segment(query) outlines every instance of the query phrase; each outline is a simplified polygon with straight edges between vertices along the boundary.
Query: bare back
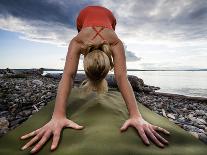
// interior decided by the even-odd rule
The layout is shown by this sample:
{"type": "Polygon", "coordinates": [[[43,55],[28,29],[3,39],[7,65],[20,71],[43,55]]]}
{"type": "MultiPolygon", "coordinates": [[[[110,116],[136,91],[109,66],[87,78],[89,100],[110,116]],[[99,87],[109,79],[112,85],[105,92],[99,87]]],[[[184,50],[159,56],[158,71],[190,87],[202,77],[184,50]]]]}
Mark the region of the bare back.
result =
{"type": "MultiPolygon", "coordinates": [[[[97,33],[92,27],[86,27],[82,29],[77,35],[74,39],[78,42],[83,46],[88,43],[91,42],[96,45],[99,44],[101,44],[103,41],[104,40],[100,37],[102,36],[109,44],[111,46],[115,45],[118,40],[118,37],[114,31],[108,28],[104,28],[100,33],[101,36],[97,35],[97,33]],[[96,34],[97,36],[93,39],[93,38],[96,34]]],[[[98,31],[102,28],[98,26],[97,26],[95,27],[98,31]]]]}

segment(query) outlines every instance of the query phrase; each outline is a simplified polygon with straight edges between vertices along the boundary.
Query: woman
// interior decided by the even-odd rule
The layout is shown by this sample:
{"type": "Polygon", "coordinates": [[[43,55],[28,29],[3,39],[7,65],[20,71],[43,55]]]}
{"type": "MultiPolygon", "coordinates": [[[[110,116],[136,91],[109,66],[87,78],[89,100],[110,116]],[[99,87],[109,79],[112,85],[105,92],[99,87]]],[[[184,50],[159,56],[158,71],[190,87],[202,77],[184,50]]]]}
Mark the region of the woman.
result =
{"type": "Polygon", "coordinates": [[[127,106],[129,113],[129,119],[127,119],[120,129],[120,131],[125,131],[130,126],[134,127],[138,132],[141,138],[146,145],[150,145],[148,138],[149,138],[158,146],[163,148],[169,142],[156,132],[161,131],[167,134],[170,134],[167,130],[149,123],[143,119],[139,111],[133,90],[127,78],[126,62],[123,43],[118,37],[115,32],[116,20],[111,11],[104,7],[98,6],[88,6],[81,11],[77,19],[77,29],[79,33],[70,42],[62,77],[58,87],[54,110],[51,120],[46,124],[40,128],[32,132],[21,137],[21,139],[25,139],[34,136],[27,144],[22,147],[23,150],[36,143],[37,143],[31,151],[33,153],[38,151],[49,138],[53,134],[51,150],[54,150],[57,146],[60,138],[61,132],[64,127],[68,127],[79,130],[84,128],[84,127],[66,118],[66,103],[68,95],[70,94],[74,79],[77,70],[80,54],[84,54],[84,68],[87,78],[80,86],[88,92],[95,91],[99,93],[103,93],[108,91],[107,83],[105,79],[104,79],[110,70],[114,69],[115,78],[117,82],[120,91],[127,106]]]}

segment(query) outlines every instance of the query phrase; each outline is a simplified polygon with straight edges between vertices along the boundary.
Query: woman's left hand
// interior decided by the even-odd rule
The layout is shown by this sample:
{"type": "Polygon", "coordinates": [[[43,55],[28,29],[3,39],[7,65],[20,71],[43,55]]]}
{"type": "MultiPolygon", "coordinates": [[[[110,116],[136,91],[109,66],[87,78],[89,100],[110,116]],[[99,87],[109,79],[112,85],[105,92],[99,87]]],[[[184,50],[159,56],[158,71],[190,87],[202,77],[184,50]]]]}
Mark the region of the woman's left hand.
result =
{"type": "Polygon", "coordinates": [[[127,130],[128,127],[131,126],[136,128],[141,138],[144,143],[144,144],[148,145],[150,144],[148,138],[148,137],[158,146],[162,148],[164,148],[164,144],[168,144],[168,141],[162,137],[162,136],[157,133],[157,131],[161,131],[165,133],[166,134],[171,134],[168,131],[162,128],[151,124],[146,121],[141,117],[133,117],[135,118],[130,118],[127,120],[125,122],[121,128],[120,127],[121,132],[127,130]]]}

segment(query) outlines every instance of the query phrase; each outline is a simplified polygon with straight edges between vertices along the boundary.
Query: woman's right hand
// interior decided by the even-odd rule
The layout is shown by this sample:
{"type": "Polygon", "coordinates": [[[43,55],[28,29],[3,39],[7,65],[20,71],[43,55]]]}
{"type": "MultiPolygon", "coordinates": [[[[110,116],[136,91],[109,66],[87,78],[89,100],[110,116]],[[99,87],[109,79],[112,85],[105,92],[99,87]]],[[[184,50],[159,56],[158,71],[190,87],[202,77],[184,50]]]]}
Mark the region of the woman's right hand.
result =
{"type": "Polygon", "coordinates": [[[37,143],[31,151],[31,153],[34,153],[38,151],[45,143],[50,137],[52,134],[53,136],[52,144],[51,146],[51,150],[57,149],[56,148],[57,146],[59,141],[62,129],[66,127],[67,129],[67,127],[79,130],[84,128],[85,127],[81,126],[74,122],[70,120],[65,117],[57,118],[53,117],[49,122],[40,128],[35,130],[36,131],[31,132],[20,137],[22,139],[26,139],[30,137],[33,137],[28,143],[21,148],[23,150],[29,147],[35,143],[37,143]]]}

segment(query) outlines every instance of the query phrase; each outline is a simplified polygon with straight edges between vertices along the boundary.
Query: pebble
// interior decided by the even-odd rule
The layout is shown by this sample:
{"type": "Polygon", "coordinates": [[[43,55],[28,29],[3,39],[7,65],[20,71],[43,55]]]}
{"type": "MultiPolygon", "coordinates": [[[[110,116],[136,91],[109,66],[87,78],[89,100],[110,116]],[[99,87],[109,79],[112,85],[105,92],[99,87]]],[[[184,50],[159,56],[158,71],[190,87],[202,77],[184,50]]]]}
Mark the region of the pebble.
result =
{"type": "Polygon", "coordinates": [[[1,117],[0,120],[0,136],[6,133],[9,129],[8,126],[9,128],[9,123],[7,119],[5,118],[7,117],[1,117]]]}
{"type": "Polygon", "coordinates": [[[55,98],[58,86],[59,80],[50,79],[46,78],[43,76],[33,76],[33,75],[26,78],[0,78],[0,136],[8,132],[9,129],[13,129],[20,125],[23,122],[33,114],[35,113],[49,102],[55,98]],[[33,105],[36,105],[36,109],[34,109],[33,105]],[[42,96],[46,96],[42,98],[41,99],[42,96]],[[37,103],[42,103],[44,104],[39,104],[37,103]]]}
{"type": "Polygon", "coordinates": [[[195,114],[198,115],[202,115],[200,116],[205,115],[205,111],[203,110],[195,110],[195,114]]]}
{"type": "Polygon", "coordinates": [[[198,135],[200,140],[204,142],[205,143],[207,143],[207,135],[203,133],[199,133],[198,135]]]}
{"type": "Polygon", "coordinates": [[[33,80],[32,83],[37,84],[33,86],[37,87],[35,86],[37,85],[42,86],[43,84],[44,83],[40,80],[33,80]]]}
{"type": "Polygon", "coordinates": [[[194,136],[194,137],[198,139],[199,137],[198,133],[196,132],[194,132],[190,131],[189,133],[194,136]]]}
{"type": "Polygon", "coordinates": [[[174,120],[175,118],[176,117],[172,114],[171,113],[167,114],[167,116],[168,117],[174,120]]]}
{"type": "Polygon", "coordinates": [[[195,137],[199,139],[206,144],[207,144],[207,136],[206,138],[207,130],[207,101],[199,101],[191,100],[183,98],[181,100],[178,98],[174,97],[173,99],[169,97],[158,95],[160,96],[149,95],[151,94],[147,94],[137,97],[139,102],[143,104],[148,108],[161,115],[168,118],[168,119],[187,131],[195,137]]]}
{"type": "MultiPolygon", "coordinates": [[[[5,134],[10,129],[14,129],[30,117],[35,113],[45,106],[51,100],[55,99],[59,81],[60,81],[60,78],[50,78],[42,76],[33,76],[26,78],[0,78],[0,135],[5,134]]],[[[190,133],[203,142],[207,144],[207,122],[207,101],[202,101],[190,100],[185,98],[173,97],[169,97],[161,95],[155,95],[142,92],[135,92],[136,100],[141,103],[150,109],[159,114],[165,117],[190,133]]]]}

